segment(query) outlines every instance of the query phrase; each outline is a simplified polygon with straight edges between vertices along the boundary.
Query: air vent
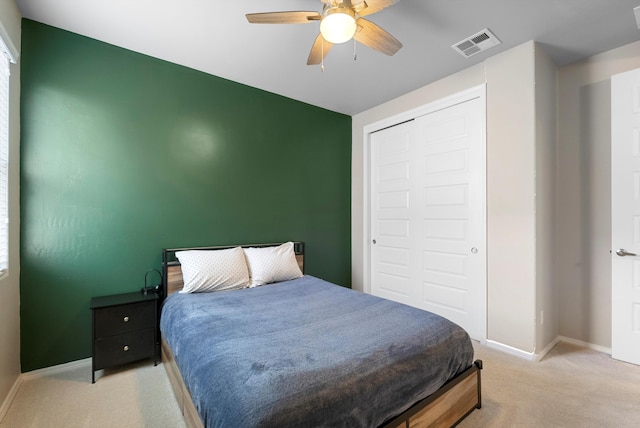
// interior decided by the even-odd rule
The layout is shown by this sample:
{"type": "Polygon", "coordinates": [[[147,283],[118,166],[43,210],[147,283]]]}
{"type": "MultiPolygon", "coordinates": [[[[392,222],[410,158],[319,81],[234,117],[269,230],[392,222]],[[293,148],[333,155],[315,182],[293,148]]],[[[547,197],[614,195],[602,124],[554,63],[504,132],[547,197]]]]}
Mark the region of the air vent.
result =
{"type": "Polygon", "coordinates": [[[453,45],[452,48],[466,58],[470,57],[478,53],[500,44],[501,42],[489,29],[485,29],[453,45]]]}
{"type": "Polygon", "coordinates": [[[637,26],[640,30],[640,6],[638,6],[633,9],[637,26]]]}

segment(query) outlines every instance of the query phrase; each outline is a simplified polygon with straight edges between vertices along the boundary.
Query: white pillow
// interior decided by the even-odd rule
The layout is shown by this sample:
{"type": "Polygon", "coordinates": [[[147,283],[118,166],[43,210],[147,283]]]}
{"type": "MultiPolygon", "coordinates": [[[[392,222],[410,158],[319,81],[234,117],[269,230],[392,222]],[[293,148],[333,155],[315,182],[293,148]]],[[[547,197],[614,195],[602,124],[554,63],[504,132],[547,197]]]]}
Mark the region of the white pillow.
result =
{"type": "Polygon", "coordinates": [[[176,256],[181,264],[184,286],[180,293],[208,292],[246,288],[250,283],[249,273],[243,251],[240,246],[232,249],[216,250],[189,250],[176,252],[176,256]]]}
{"type": "Polygon", "coordinates": [[[292,242],[288,242],[276,247],[252,248],[244,248],[244,251],[249,269],[251,280],[250,288],[270,283],[289,280],[301,277],[302,273],[298,265],[295,255],[292,242]]]}

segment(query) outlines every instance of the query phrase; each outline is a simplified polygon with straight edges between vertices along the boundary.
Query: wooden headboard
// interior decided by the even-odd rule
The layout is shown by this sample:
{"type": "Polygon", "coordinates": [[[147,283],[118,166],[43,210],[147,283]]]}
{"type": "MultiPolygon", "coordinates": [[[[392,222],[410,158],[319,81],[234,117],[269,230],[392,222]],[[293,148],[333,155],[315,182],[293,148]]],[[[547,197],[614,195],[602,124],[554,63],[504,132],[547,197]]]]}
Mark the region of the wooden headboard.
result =
{"type": "MultiPolygon", "coordinates": [[[[281,245],[281,243],[271,243],[267,244],[234,245],[226,246],[197,247],[189,248],[183,248],[163,249],[162,258],[162,263],[163,291],[161,299],[181,290],[184,286],[180,263],[175,254],[177,251],[196,250],[220,250],[234,248],[239,246],[244,248],[251,247],[257,248],[270,247],[281,245]]],[[[304,242],[294,242],[294,250],[298,264],[304,274],[304,242]]]]}

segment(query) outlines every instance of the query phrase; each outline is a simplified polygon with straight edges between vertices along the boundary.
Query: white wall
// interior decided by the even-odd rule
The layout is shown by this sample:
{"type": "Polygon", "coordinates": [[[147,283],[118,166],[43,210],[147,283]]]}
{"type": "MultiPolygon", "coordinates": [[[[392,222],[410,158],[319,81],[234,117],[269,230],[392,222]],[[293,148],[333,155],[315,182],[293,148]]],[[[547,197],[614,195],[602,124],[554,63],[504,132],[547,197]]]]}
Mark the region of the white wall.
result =
{"type": "Polygon", "coordinates": [[[488,339],[531,354],[535,346],[535,162],[535,67],[534,58],[535,44],[530,42],[485,60],[487,84],[487,211],[488,274],[488,339]]]}
{"type": "Polygon", "coordinates": [[[611,348],[611,271],[610,246],[611,242],[610,141],[611,130],[610,95],[610,79],[612,75],[640,67],[640,41],[589,58],[578,63],[561,68],[559,74],[558,120],[559,125],[558,170],[557,252],[558,256],[557,274],[559,286],[559,331],[561,335],[605,348],[611,348]]]}
{"type": "MultiPolygon", "coordinates": [[[[364,290],[363,270],[365,253],[365,210],[363,197],[365,178],[363,151],[363,127],[486,82],[487,86],[487,143],[488,295],[488,339],[533,354],[536,346],[536,184],[535,179],[536,155],[535,61],[536,43],[528,42],[486,60],[482,63],[433,83],[396,99],[354,116],[352,123],[352,284],[354,289],[364,290]]],[[[551,277],[553,273],[545,272],[542,278],[551,277]]]]}
{"type": "Polygon", "coordinates": [[[557,67],[546,53],[540,48],[536,48],[536,86],[535,90],[536,144],[536,164],[535,168],[536,184],[536,264],[537,268],[536,281],[536,323],[537,327],[536,340],[536,353],[540,354],[550,345],[554,343],[558,335],[558,296],[556,276],[556,264],[555,241],[556,236],[557,168],[557,67]]]}
{"type": "MultiPolygon", "coordinates": [[[[20,229],[19,192],[19,159],[20,119],[19,115],[20,105],[20,69],[19,64],[11,64],[10,91],[11,100],[9,124],[10,133],[9,158],[9,199],[10,203],[9,256],[9,275],[0,280],[0,410],[20,374],[20,336],[19,313],[20,306],[19,289],[20,266],[19,259],[19,233],[20,229]]],[[[14,46],[19,50],[21,37],[21,16],[13,0],[0,2],[0,21],[14,46]]]]}

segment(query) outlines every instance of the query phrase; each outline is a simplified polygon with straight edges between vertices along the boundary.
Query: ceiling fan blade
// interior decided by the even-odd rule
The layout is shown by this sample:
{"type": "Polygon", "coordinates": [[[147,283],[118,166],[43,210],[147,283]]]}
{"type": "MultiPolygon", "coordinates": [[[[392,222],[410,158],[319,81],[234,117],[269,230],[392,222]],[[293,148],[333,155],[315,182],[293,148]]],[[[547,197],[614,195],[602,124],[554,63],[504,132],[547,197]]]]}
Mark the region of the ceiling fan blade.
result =
{"type": "Polygon", "coordinates": [[[378,12],[396,3],[399,0],[366,0],[366,5],[367,7],[359,11],[358,13],[361,17],[373,14],[378,12]]]}
{"type": "Polygon", "coordinates": [[[396,38],[374,23],[360,17],[356,22],[357,26],[356,32],[354,36],[355,40],[375,50],[390,56],[394,55],[403,45],[396,38]]]}
{"type": "Polygon", "coordinates": [[[318,12],[312,11],[287,11],[283,12],[278,12],[256,13],[246,14],[247,20],[251,23],[274,24],[302,24],[320,20],[321,16],[318,12]]]}
{"type": "Polygon", "coordinates": [[[320,33],[317,38],[316,38],[312,47],[308,58],[307,65],[315,65],[320,64],[331,48],[332,48],[333,44],[323,39],[322,35],[320,33]]]}

